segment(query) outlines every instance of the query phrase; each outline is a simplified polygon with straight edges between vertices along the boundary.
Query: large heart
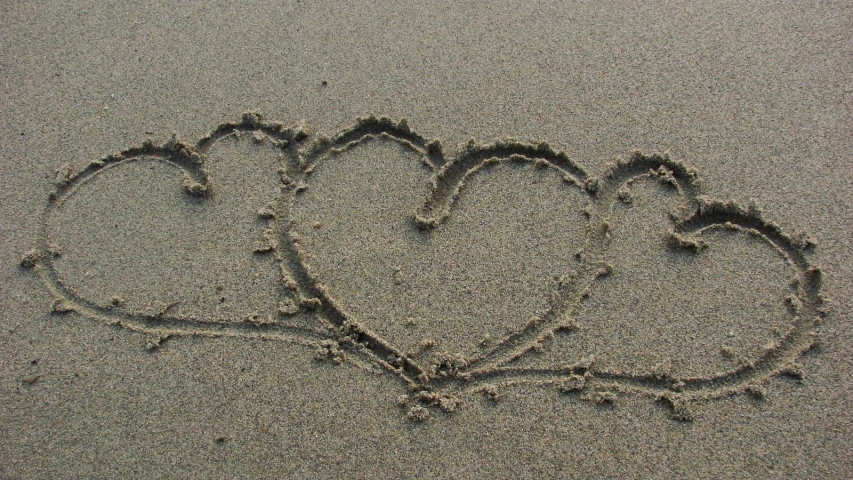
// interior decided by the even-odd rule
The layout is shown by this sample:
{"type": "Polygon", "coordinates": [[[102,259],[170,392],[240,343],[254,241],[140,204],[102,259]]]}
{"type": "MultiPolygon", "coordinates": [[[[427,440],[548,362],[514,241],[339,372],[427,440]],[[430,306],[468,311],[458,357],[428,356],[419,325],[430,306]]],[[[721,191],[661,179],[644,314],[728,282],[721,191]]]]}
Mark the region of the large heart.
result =
{"type": "MultiPolygon", "coordinates": [[[[250,113],[240,123],[224,124],[193,147],[174,140],[160,147],[149,143],[91,164],[79,174],[62,173],[45,213],[40,244],[21,264],[38,268],[57,297],[56,311],[72,310],[147,333],[256,336],[319,345],[322,356],[342,360],[344,348],[396,373],[416,389],[481,388],[484,383],[527,381],[556,384],[568,391],[587,388],[632,391],[680,401],[750,391],[775,373],[795,371],[794,361],[809,345],[821,313],[820,274],[808,261],[809,240],[789,236],[754,209],[702,198],[695,173],[665,156],[636,154],[594,178],[552,148],[507,140],[484,146],[470,142],[454,160],[445,159],[440,145],[412,132],[406,123],[370,117],[332,139],[308,139],[305,131],[265,123],[250,113]]],[[[429,394],[421,402],[441,405],[446,399],[429,394]]]]}
{"type": "Polygon", "coordinates": [[[639,154],[610,168],[600,177],[592,177],[546,145],[534,146],[508,141],[480,147],[471,142],[455,160],[445,161],[439,148],[410,132],[407,125],[371,118],[334,139],[306,151],[302,163],[304,186],[295,194],[292,209],[292,238],[301,263],[322,293],[346,319],[358,321],[371,337],[383,340],[427,381],[436,381],[435,374],[487,380],[513,377],[577,377],[581,373],[586,383],[667,396],[755,389],[762,379],[791,367],[798,354],[811,345],[810,333],[820,308],[818,271],[810,267],[804,253],[811,245],[807,239],[790,237],[762,217],[759,210],[702,198],[696,173],[665,156],[639,154]]]}
{"type": "Polygon", "coordinates": [[[441,165],[433,165],[427,153],[390,136],[370,135],[343,151],[314,156],[306,189],[295,195],[292,213],[292,227],[303,255],[303,263],[338,301],[338,305],[361,324],[420,363],[433,364],[436,356],[450,354],[468,359],[483,355],[508,335],[521,329],[527,322],[546,313],[560,277],[571,275],[579,264],[575,255],[585,241],[588,194],[575,183],[565,181],[566,172],[554,166],[504,158],[469,172],[452,206],[452,214],[431,229],[418,225],[412,215],[432,196],[432,181],[441,165]]]}

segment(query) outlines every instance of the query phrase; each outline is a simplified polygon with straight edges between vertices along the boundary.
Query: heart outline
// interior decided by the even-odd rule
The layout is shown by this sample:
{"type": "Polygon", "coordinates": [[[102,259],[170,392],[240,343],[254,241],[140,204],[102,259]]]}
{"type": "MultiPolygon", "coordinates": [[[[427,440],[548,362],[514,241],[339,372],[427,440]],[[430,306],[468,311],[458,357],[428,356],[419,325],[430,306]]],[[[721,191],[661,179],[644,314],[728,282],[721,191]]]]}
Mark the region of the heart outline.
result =
{"type": "Polygon", "coordinates": [[[319,138],[309,143],[306,129],[264,122],[260,114],[248,113],[238,123],[224,123],[192,146],[174,138],[161,146],[148,142],[94,162],[77,174],[61,173],[42,217],[39,244],[22,259],[22,266],[36,269],[56,299],[53,309],[58,312],[73,310],[92,318],[162,338],[175,335],[232,336],[269,338],[314,347],[336,359],[343,350],[362,358],[361,366],[376,365],[395,374],[419,395],[410,403],[452,410],[448,397],[429,392],[492,391],[492,383],[530,382],[553,385],[564,391],[591,391],[590,400],[610,398],[599,393],[610,390],[648,395],[672,407],[675,418],[688,419],[687,404],[699,400],[761,391],[761,383],[774,376],[799,370],[795,360],[815,343],[815,329],[826,312],[821,290],[821,272],[804,256],[813,245],[806,237],[796,238],[787,234],[777,225],[764,219],[759,209],[703,197],[696,173],[665,155],[636,153],[627,161],[620,161],[598,177],[589,176],[565,155],[543,143],[536,145],[508,140],[481,146],[471,140],[456,158],[446,160],[439,141],[429,141],[411,130],[405,120],[399,122],[372,116],[358,120],[355,126],[330,139],[319,138]],[[446,364],[431,369],[420,364],[354,320],[302,260],[299,240],[287,226],[295,196],[304,190],[316,163],[376,138],[389,139],[422,155],[433,171],[431,195],[411,218],[422,229],[434,228],[449,217],[466,180],[487,165],[498,162],[523,162],[557,170],[567,182],[577,185],[592,198],[585,246],[579,254],[579,272],[559,284],[560,291],[552,294],[548,313],[501,340],[493,349],[468,361],[448,358],[446,364]],[[183,172],[185,192],[201,201],[215,191],[204,168],[204,155],[218,140],[237,132],[260,132],[285,154],[286,163],[281,171],[282,188],[271,217],[279,244],[274,250],[282,269],[283,283],[301,310],[311,310],[324,328],[314,329],[272,324],[218,324],[195,319],[145,315],[117,311],[113,306],[97,305],[76,294],[63,283],[52,262],[56,252],[47,244],[46,221],[50,211],[99,173],[132,161],[153,159],[172,164],[183,172]],[[551,368],[519,369],[505,366],[528,352],[542,337],[573,326],[572,312],[598,277],[609,274],[609,266],[602,260],[607,238],[608,219],[602,207],[616,202],[621,185],[656,171],[688,198],[684,208],[673,217],[670,246],[699,252],[704,247],[700,235],[720,227],[756,236],[776,250],[797,271],[790,303],[796,317],[789,330],[758,357],[729,371],[698,378],[675,378],[665,373],[642,375],[596,369],[591,358],[551,368]]]}

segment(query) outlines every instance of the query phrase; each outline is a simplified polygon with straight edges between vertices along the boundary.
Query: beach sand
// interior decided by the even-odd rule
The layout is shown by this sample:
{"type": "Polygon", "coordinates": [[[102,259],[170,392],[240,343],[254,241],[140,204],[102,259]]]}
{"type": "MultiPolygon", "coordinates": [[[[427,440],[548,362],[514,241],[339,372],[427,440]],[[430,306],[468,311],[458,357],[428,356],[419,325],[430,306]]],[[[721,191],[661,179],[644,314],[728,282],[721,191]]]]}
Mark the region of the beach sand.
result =
{"type": "Polygon", "coordinates": [[[3,193],[0,209],[0,478],[846,478],[853,464],[852,236],[853,223],[851,32],[853,9],[820,3],[725,5],[685,2],[638,5],[490,3],[432,6],[397,3],[343,6],[335,2],[128,4],[72,1],[0,6],[0,175],[3,193]]]}

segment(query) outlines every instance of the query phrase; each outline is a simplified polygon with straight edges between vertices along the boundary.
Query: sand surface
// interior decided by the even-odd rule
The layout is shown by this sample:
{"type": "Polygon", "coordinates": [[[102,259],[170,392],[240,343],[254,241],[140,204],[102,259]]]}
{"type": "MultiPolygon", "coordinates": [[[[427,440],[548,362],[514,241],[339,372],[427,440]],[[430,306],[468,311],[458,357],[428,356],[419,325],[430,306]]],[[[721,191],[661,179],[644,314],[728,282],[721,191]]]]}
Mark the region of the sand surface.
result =
{"type": "Polygon", "coordinates": [[[431,6],[397,3],[341,6],[338,2],[132,4],[77,1],[40,3],[16,2],[0,5],[0,279],[0,478],[846,478],[853,464],[852,332],[853,152],[853,10],[844,4],[810,3],[726,5],[692,2],[635,5],[492,3],[431,6]]]}

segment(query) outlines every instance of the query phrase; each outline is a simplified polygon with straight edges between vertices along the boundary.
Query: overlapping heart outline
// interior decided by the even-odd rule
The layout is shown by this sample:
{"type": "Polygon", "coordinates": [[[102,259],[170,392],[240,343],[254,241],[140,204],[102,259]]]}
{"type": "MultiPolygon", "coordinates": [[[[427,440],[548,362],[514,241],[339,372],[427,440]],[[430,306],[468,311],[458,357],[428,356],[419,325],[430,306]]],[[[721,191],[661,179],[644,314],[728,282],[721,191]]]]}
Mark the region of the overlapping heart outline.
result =
{"type": "Polygon", "coordinates": [[[703,197],[696,172],[665,155],[635,153],[630,159],[616,163],[596,178],[587,174],[580,166],[545,143],[536,145],[509,140],[483,145],[470,141],[456,158],[446,160],[440,142],[428,140],[411,130],[407,122],[369,116],[333,138],[313,137],[303,128],[265,122],[259,113],[246,113],[240,122],[224,123],[193,146],[174,138],[160,146],[151,141],[93,162],[77,174],[60,170],[41,222],[42,230],[36,247],[25,255],[20,265],[36,270],[55,297],[53,312],[72,312],[161,338],[184,335],[254,337],[282,340],[315,348],[319,358],[340,362],[347,358],[364,367],[387,370],[406,383],[412,393],[400,402],[417,421],[427,417],[429,406],[450,412],[459,405],[459,392],[481,392],[495,400],[500,388],[523,381],[552,386],[564,392],[580,392],[583,398],[599,403],[611,403],[616,392],[651,396],[671,407],[675,419],[690,420],[689,403],[746,392],[761,397],[765,381],[778,374],[802,375],[797,359],[816,342],[816,329],[825,313],[825,302],[820,293],[821,271],[806,258],[814,244],[804,235],[790,236],[775,224],[764,219],[759,209],[703,197]],[[355,319],[310,268],[289,219],[295,198],[309,186],[312,171],[318,164],[376,138],[392,141],[419,155],[433,172],[431,194],[411,218],[421,229],[433,229],[448,218],[468,179],[489,165],[504,162],[528,163],[558,172],[566,182],[577,186],[592,200],[585,213],[588,220],[585,246],[577,253],[578,270],[561,280],[550,298],[548,312],[524,323],[481,355],[467,358],[448,354],[429,365],[423,365],[355,319]],[[185,316],[125,311],[118,305],[100,305],[77,294],[63,282],[53,262],[58,253],[48,242],[47,217],[73,194],[104,171],[135,161],[162,161],[181,169],[186,193],[203,201],[216,190],[205,168],[206,153],[222,138],[249,133],[282,153],[281,192],[269,209],[258,213],[268,220],[272,234],[268,250],[281,264],[282,284],[289,298],[282,303],[280,318],[303,311],[313,313],[317,327],[298,326],[270,319],[235,323],[214,322],[185,316]],[[619,372],[596,367],[593,358],[546,368],[521,368],[512,364],[556,331],[575,328],[578,309],[598,280],[612,271],[604,259],[608,246],[611,205],[624,199],[625,186],[642,177],[658,178],[685,198],[681,209],[673,213],[669,247],[697,252],[707,247],[701,235],[712,230],[724,229],[757,237],[776,250],[796,272],[787,301],[795,317],[787,331],[755,358],[745,360],[732,370],[701,377],[678,378],[664,371],[645,373],[619,372]]]}

